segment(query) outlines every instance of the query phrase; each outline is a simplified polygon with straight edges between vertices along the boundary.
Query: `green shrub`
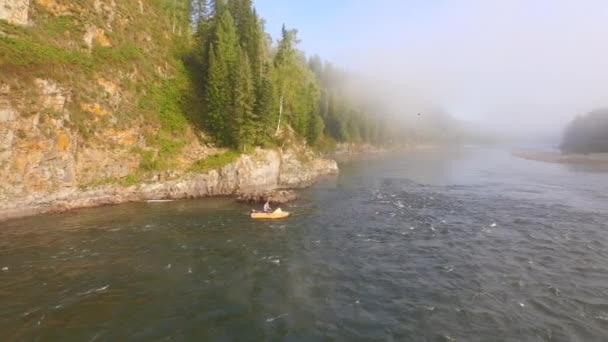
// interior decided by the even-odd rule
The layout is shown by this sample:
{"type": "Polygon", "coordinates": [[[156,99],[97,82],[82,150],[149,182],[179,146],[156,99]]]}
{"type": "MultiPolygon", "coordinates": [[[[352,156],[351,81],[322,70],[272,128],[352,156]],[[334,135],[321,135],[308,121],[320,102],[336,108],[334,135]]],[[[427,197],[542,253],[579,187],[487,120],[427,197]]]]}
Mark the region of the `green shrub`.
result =
{"type": "Polygon", "coordinates": [[[116,177],[108,177],[97,179],[87,184],[81,185],[80,188],[84,189],[92,187],[96,187],[108,185],[113,184],[119,185],[124,187],[128,187],[136,185],[140,183],[141,174],[139,172],[135,172],[130,174],[125,177],[120,178],[116,177]]]}
{"type": "Polygon", "coordinates": [[[189,90],[188,78],[184,74],[185,70],[181,70],[175,77],[161,81],[159,85],[153,85],[146,89],[145,94],[139,103],[139,107],[146,113],[149,119],[159,121],[162,130],[167,132],[180,134],[184,132],[187,126],[187,120],[184,111],[184,105],[185,97],[189,90]]]}
{"type": "Polygon", "coordinates": [[[50,18],[47,22],[40,25],[37,29],[41,35],[55,37],[61,37],[67,31],[77,33],[83,32],[83,28],[77,20],[77,19],[71,16],[59,16],[50,18]]]}
{"type": "Polygon", "coordinates": [[[208,171],[220,169],[225,166],[236,161],[241,155],[241,153],[234,151],[229,151],[222,153],[210,156],[210,157],[200,160],[193,165],[190,170],[191,172],[202,173],[207,173],[208,171]]]}
{"type": "Polygon", "coordinates": [[[140,180],[139,174],[137,173],[132,173],[127,176],[121,179],[120,179],[119,183],[121,186],[128,187],[133,186],[139,184],[140,180]]]}
{"type": "Polygon", "coordinates": [[[150,151],[144,151],[142,154],[139,168],[142,170],[149,171],[160,170],[161,166],[158,160],[155,156],[154,152],[150,151]]]}
{"type": "Polygon", "coordinates": [[[91,59],[82,53],[77,51],[71,51],[50,45],[37,42],[29,38],[0,37],[0,65],[6,64],[18,66],[22,67],[37,66],[69,65],[89,68],[93,66],[91,59]]]}
{"type": "Polygon", "coordinates": [[[109,47],[95,46],[92,51],[92,54],[95,61],[96,65],[108,65],[106,64],[121,65],[130,62],[142,56],[141,50],[133,44],[129,43],[120,46],[114,47],[109,47]]]}

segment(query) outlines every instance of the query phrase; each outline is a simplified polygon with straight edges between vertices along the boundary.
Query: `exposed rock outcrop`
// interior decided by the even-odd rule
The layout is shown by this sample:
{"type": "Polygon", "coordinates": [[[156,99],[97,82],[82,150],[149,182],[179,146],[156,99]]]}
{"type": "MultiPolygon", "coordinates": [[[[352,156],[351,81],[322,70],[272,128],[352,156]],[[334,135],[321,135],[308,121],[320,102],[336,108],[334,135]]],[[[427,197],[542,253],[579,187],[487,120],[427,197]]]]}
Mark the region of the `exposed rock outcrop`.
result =
{"type": "Polygon", "coordinates": [[[266,202],[270,202],[272,204],[283,204],[297,200],[297,195],[294,191],[290,190],[268,190],[264,191],[258,191],[243,193],[238,196],[237,201],[242,203],[257,204],[261,204],[266,202]]]}
{"type": "Polygon", "coordinates": [[[322,159],[304,147],[257,151],[241,157],[220,169],[199,174],[189,172],[202,160],[227,151],[216,146],[191,120],[189,92],[192,85],[182,60],[176,52],[183,48],[179,32],[188,26],[187,20],[175,20],[176,13],[159,2],[132,0],[126,1],[106,0],[75,1],[61,0],[0,0],[0,19],[18,25],[29,25],[28,29],[15,28],[5,24],[0,31],[2,51],[6,55],[0,70],[0,219],[37,213],[152,199],[173,199],[245,193],[261,190],[308,186],[318,175],[336,172],[336,163],[322,159]]]}
{"type": "Polygon", "coordinates": [[[280,188],[296,188],[310,185],[315,177],[338,172],[337,165],[333,160],[315,159],[304,163],[294,157],[292,149],[282,153],[272,150],[257,149],[252,155],[244,155],[236,161],[218,170],[213,170],[205,174],[177,173],[169,180],[157,180],[128,187],[124,187],[116,184],[100,186],[84,191],[77,187],[63,187],[56,191],[46,191],[32,192],[25,196],[5,197],[0,203],[0,219],[49,212],[63,211],[72,209],[155,199],[181,199],[223,195],[235,195],[241,193],[259,193],[261,198],[268,199],[272,202],[280,203],[294,199],[290,192],[271,192],[270,190],[280,188]]]}
{"type": "Polygon", "coordinates": [[[104,47],[108,47],[112,46],[112,45],[104,30],[93,26],[88,28],[83,37],[84,42],[90,51],[95,44],[104,47]]]}
{"type": "Polygon", "coordinates": [[[17,25],[28,25],[29,4],[30,0],[0,0],[0,20],[6,20],[10,23],[17,25]]]}
{"type": "Polygon", "coordinates": [[[318,158],[312,151],[303,145],[298,148],[292,148],[284,150],[281,155],[282,162],[280,168],[278,184],[279,187],[307,187],[311,185],[319,175],[335,173],[338,169],[337,163],[333,160],[323,159],[318,158]]]}
{"type": "Polygon", "coordinates": [[[348,156],[364,154],[366,155],[373,154],[377,154],[386,152],[386,150],[372,145],[367,144],[349,143],[341,143],[336,146],[335,155],[341,155],[348,156]]]}

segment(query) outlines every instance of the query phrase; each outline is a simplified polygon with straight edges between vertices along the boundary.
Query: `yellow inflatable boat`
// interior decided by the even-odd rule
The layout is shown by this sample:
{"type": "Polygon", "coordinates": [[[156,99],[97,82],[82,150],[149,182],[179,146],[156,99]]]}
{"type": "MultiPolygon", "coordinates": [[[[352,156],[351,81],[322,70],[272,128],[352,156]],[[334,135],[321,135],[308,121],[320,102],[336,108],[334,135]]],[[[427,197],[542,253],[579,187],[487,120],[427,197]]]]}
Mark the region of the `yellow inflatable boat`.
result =
{"type": "Polygon", "coordinates": [[[290,215],[289,212],[284,212],[279,208],[272,212],[273,213],[255,212],[251,213],[251,218],[254,219],[280,219],[288,217],[290,215]]]}

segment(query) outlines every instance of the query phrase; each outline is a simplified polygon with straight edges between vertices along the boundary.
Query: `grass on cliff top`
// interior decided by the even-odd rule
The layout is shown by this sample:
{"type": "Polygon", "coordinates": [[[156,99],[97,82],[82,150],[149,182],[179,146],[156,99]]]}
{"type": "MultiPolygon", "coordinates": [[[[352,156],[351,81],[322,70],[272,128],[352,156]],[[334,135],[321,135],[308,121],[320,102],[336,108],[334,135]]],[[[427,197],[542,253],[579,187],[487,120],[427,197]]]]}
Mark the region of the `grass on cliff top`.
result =
{"type": "Polygon", "coordinates": [[[93,67],[93,60],[82,52],[66,50],[52,45],[41,43],[27,37],[19,38],[0,36],[0,65],[11,65],[15,67],[48,66],[66,65],[73,66],[79,66],[88,69],[93,67]]]}
{"type": "Polygon", "coordinates": [[[145,121],[149,126],[158,128],[151,133],[146,135],[146,145],[159,149],[156,154],[149,152],[142,153],[141,170],[164,170],[174,166],[173,159],[179,155],[188,142],[187,138],[188,120],[184,114],[187,110],[188,97],[190,84],[183,68],[178,68],[175,76],[149,85],[139,91],[143,94],[138,104],[139,112],[143,114],[145,121]]]}
{"type": "Polygon", "coordinates": [[[134,151],[135,153],[139,153],[141,157],[140,165],[139,168],[144,171],[158,171],[170,169],[176,167],[175,158],[182,150],[186,143],[186,139],[173,139],[162,134],[156,135],[151,135],[147,136],[146,141],[148,146],[153,146],[158,148],[157,152],[151,151],[134,151]]]}
{"type": "MultiPolygon", "coordinates": [[[[77,67],[82,72],[99,71],[111,65],[122,65],[134,61],[142,56],[142,52],[135,46],[131,44],[115,47],[96,47],[89,53],[78,50],[70,50],[37,41],[28,37],[21,37],[19,38],[0,36],[0,65],[12,66],[18,68],[26,68],[33,67],[45,69],[49,69],[59,66],[77,67]]],[[[53,75],[56,80],[61,75],[53,75]]]]}
{"type": "Polygon", "coordinates": [[[139,108],[144,114],[147,120],[159,121],[162,130],[177,137],[182,136],[187,127],[188,123],[185,115],[187,100],[186,96],[190,91],[190,83],[182,63],[180,64],[175,76],[149,85],[141,91],[144,94],[138,104],[139,108]]]}
{"type": "Polygon", "coordinates": [[[196,173],[206,173],[212,170],[217,170],[222,168],[227,165],[236,161],[241,155],[241,153],[236,151],[228,151],[220,154],[213,155],[204,159],[200,160],[194,164],[192,166],[189,171],[196,173]]]}
{"type": "Polygon", "coordinates": [[[141,183],[143,176],[143,174],[139,172],[135,172],[121,178],[117,177],[109,177],[98,179],[90,183],[86,184],[81,184],[80,187],[83,190],[102,186],[109,185],[118,185],[124,187],[129,187],[137,185],[141,183]]]}

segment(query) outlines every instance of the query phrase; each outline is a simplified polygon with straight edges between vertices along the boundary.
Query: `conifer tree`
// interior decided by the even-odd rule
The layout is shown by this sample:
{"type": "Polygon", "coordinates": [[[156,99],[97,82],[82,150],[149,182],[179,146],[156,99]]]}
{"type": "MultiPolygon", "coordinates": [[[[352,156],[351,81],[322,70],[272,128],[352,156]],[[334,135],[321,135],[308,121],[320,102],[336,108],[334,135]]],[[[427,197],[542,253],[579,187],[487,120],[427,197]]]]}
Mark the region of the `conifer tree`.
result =
{"type": "Polygon", "coordinates": [[[263,142],[279,132],[281,125],[289,125],[299,137],[303,137],[312,145],[317,144],[324,136],[340,142],[350,141],[380,143],[391,140],[396,131],[377,116],[370,120],[370,113],[379,108],[350,95],[348,73],[314,55],[309,60],[298,48],[297,31],[283,27],[279,41],[274,45],[264,29],[264,22],[258,15],[251,0],[190,0],[192,25],[197,46],[195,57],[200,69],[200,89],[204,99],[203,108],[208,128],[218,144],[235,148],[246,148],[263,142]]]}
{"type": "Polygon", "coordinates": [[[229,145],[233,144],[231,130],[228,124],[232,120],[229,116],[231,113],[230,109],[233,102],[233,86],[235,83],[235,68],[238,62],[237,50],[238,42],[236,32],[232,18],[229,12],[225,9],[218,7],[219,12],[214,19],[212,40],[209,46],[209,58],[206,85],[206,98],[209,126],[210,130],[216,137],[219,143],[225,145],[229,145]]]}
{"type": "Polygon", "coordinates": [[[271,73],[272,73],[270,62],[265,64],[259,84],[256,89],[256,98],[254,112],[259,119],[260,123],[259,131],[261,135],[258,140],[262,141],[266,139],[266,135],[269,135],[273,133],[272,128],[276,123],[278,116],[276,109],[276,93],[271,73]]]}
{"type": "Polygon", "coordinates": [[[205,26],[208,26],[211,13],[211,6],[208,0],[191,0],[191,18],[193,25],[193,31],[195,36],[199,36],[202,31],[207,31],[205,26]]]}
{"type": "Polygon", "coordinates": [[[233,139],[233,147],[238,148],[245,148],[251,146],[255,143],[258,123],[257,117],[254,113],[254,102],[255,98],[250,66],[246,53],[241,50],[239,54],[240,55],[239,62],[236,69],[238,73],[234,87],[232,118],[233,126],[233,131],[235,135],[233,139]]]}
{"type": "Polygon", "coordinates": [[[278,46],[277,52],[275,56],[274,61],[277,89],[279,97],[279,116],[278,116],[276,133],[279,132],[285,106],[285,99],[291,89],[292,84],[291,84],[297,70],[294,65],[295,53],[294,44],[295,46],[297,30],[287,30],[284,24],[282,30],[282,36],[278,46]]]}
{"type": "Polygon", "coordinates": [[[219,144],[225,144],[227,141],[225,134],[227,128],[225,124],[225,113],[226,103],[230,100],[228,77],[228,73],[225,65],[211,43],[208,64],[208,73],[206,88],[206,100],[208,127],[216,139],[219,144]]]}
{"type": "Polygon", "coordinates": [[[311,112],[306,136],[307,141],[309,145],[315,145],[319,140],[323,134],[324,126],[323,119],[315,112],[311,112]]]}

